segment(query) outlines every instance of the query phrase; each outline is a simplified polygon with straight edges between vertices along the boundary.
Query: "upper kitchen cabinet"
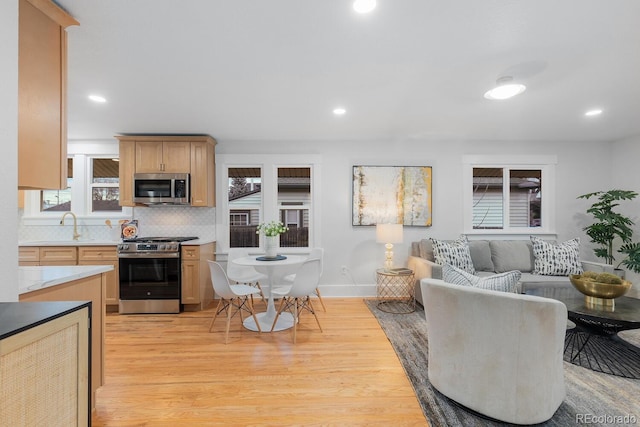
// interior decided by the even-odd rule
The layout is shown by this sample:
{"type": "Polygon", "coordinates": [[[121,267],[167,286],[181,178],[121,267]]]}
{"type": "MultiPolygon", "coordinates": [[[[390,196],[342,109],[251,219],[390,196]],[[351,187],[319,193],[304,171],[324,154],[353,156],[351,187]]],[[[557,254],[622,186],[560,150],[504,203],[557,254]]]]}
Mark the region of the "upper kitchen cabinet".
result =
{"type": "Polygon", "coordinates": [[[195,141],[191,143],[191,192],[192,206],[215,206],[215,174],[214,145],[206,141],[195,141]]]}
{"type": "Polygon", "coordinates": [[[190,180],[191,206],[206,207],[213,207],[215,203],[215,139],[208,135],[116,135],[120,145],[120,205],[125,206],[134,206],[133,197],[133,174],[138,173],[190,173],[190,180]]]}
{"type": "Polygon", "coordinates": [[[67,131],[66,122],[67,36],[66,27],[80,24],[51,0],[19,0],[19,72],[18,95],[18,187],[22,189],[62,189],[67,187],[67,131]]]}
{"type": "Polygon", "coordinates": [[[135,160],[135,173],[189,173],[190,169],[190,161],[191,145],[190,141],[136,141],[135,148],[136,157],[135,160]]]}

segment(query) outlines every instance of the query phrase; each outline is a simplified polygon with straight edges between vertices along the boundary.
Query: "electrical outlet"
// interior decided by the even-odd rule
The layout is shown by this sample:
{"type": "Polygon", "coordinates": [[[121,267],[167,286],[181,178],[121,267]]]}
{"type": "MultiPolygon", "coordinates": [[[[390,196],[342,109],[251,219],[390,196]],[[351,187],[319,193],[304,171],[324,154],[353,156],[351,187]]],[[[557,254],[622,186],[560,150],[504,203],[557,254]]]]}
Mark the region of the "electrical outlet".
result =
{"type": "Polygon", "coordinates": [[[341,268],[341,274],[343,275],[347,275],[348,271],[348,267],[344,265],[341,268]]]}

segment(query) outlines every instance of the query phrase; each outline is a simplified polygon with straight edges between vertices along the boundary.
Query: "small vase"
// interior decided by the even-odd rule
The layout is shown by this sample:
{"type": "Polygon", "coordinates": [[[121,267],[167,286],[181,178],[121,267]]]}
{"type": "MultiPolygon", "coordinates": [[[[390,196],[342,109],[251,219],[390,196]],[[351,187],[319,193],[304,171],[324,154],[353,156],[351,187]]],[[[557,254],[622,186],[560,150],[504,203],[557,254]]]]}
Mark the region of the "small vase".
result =
{"type": "Polygon", "coordinates": [[[265,236],[265,256],[267,257],[274,258],[277,256],[279,247],[279,236],[265,236]]]}

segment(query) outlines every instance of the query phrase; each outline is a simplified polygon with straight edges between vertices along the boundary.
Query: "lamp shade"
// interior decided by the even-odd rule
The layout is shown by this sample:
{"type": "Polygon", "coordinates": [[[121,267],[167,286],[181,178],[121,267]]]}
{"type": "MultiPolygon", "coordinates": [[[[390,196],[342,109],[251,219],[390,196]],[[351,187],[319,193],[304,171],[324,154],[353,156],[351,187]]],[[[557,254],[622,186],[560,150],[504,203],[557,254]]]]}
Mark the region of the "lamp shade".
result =
{"type": "Polygon", "coordinates": [[[376,238],[377,242],[382,243],[403,243],[403,224],[376,224],[376,238]]]}

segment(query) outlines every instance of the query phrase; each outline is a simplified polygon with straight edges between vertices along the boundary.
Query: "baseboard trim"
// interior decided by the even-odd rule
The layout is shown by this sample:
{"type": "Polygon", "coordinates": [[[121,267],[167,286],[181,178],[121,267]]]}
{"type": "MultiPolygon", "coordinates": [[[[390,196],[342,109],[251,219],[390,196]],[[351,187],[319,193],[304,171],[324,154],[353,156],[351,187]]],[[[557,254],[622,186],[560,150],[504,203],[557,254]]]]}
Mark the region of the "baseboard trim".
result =
{"type": "Polygon", "coordinates": [[[376,297],[376,284],[337,284],[333,285],[329,284],[323,284],[319,286],[322,297],[376,297]]]}

